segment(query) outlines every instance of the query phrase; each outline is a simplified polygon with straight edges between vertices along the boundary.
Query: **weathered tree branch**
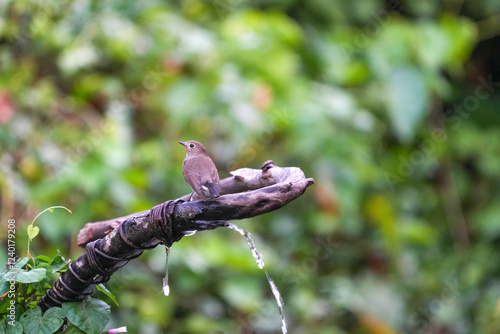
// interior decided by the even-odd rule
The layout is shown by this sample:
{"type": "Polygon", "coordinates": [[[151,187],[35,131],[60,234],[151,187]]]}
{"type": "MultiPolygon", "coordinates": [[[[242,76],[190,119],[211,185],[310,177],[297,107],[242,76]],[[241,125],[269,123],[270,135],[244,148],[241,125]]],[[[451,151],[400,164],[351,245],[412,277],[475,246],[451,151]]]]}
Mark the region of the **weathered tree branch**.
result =
{"type": "MultiPolygon", "coordinates": [[[[275,166],[272,160],[264,162],[261,169],[257,169],[243,168],[230,172],[231,176],[220,181],[220,190],[221,194],[231,194],[240,193],[265,187],[286,181],[304,180],[305,176],[302,170],[296,167],[288,167],[284,168],[275,166]]],[[[109,232],[117,227],[123,222],[134,217],[138,217],[146,214],[150,211],[148,210],[121,217],[103,221],[87,223],[80,231],[78,235],[77,242],[79,246],[84,246],[90,242],[104,237],[109,232]]],[[[225,205],[231,204],[228,202],[234,202],[235,195],[229,196],[221,196],[216,202],[224,200],[225,205]]],[[[188,201],[190,193],[176,200],[188,201]]],[[[199,200],[198,194],[193,194],[193,200],[199,200]]],[[[253,194],[243,193],[244,196],[250,196],[253,194]]],[[[312,178],[307,181],[313,182],[312,178]]],[[[241,218],[230,218],[233,219],[243,219],[241,218]]]]}
{"type": "Polygon", "coordinates": [[[89,239],[85,241],[87,251],[69,266],[69,270],[63,273],[55,284],[39,302],[43,310],[59,305],[63,302],[83,299],[97,284],[107,281],[113,273],[132,259],[140,255],[144,250],[153,248],[160,244],[170,247],[173,243],[181,239],[187,231],[213,229],[224,225],[226,220],[249,218],[278,209],[303,194],[307,187],[315,183],[312,178],[306,179],[303,172],[298,168],[294,167],[283,168],[275,166],[272,161],[266,161],[260,170],[244,168],[231,172],[232,176],[220,182],[222,196],[204,201],[185,202],[189,194],[175,201],[168,201],[147,211],[107,221],[87,224],[80,234],[86,229],[86,235],[98,235],[111,228],[113,230],[101,239],[88,243],[89,239]]]}

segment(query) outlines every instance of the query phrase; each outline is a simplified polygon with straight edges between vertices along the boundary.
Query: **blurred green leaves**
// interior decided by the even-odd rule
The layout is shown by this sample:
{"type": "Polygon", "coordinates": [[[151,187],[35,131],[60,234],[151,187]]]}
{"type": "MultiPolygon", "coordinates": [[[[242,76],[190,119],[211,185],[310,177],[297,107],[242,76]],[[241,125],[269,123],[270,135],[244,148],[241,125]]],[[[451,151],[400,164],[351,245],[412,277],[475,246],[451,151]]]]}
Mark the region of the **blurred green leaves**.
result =
{"type": "Polygon", "coordinates": [[[404,143],[411,143],[418,129],[427,116],[427,107],[429,103],[429,95],[422,76],[416,68],[395,68],[389,79],[387,90],[389,101],[389,114],[392,126],[397,137],[404,143]]]}
{"type": "MultiPolygon", "coordinates": [[[[496,41],[495,19],[499,9],[495,2],[385,2],[366,0],[356,4],[338,0],[252,2],[227,0],[206,1],[190,0],[165,2],[95,1],[47,2],[21,0],[0,5],[0,170],[2,222],[14,215],[17,223],[16,249],[26,248],[26,226],[43,208],[58,204],[75,209],[72,216],[60,212],[40,217],[38,234],[31,249],[76,257],[83,252],[74,247],[77,232],[86,222],[112,218],[143,210],[189,192],[180,172],[185,152],[176,141],[194,139],[204,143],[219,169],[221,178],[237,167],[259,168],[269,158],[281,166],[298,166],[317,182],[303,197],[277,212],[242,223],[254,236],[285,302],[291,331],[327,333],[371,333],[381,329],[413,333],[424,326],[430,331],[458,331],[456,324],[490,334],[498,328],[498,269],[484,260],[498,257],[499,146],[496,41]],[[438,303],[450,275],[456,274],[460,292],[452,303],[438,303]],[[468,235],[469,245],[455,239],[460,233],[468,235]],[[456,221],[466,221],[466,232],[456,221]]],[[[227,231],[214,231],[185,238],[172,249],[170,297],[162,296],[163,252],[149,251],[114,275],[107,285],[121,304],[111,311],[111,322],[129,327],[129,332],[203,333],[207,332],[272,331],[260,301],[273,299],[243,240],[227,231]]],[[[53,274],[47,268],[64,270],[65,261],[36,258],[46,272],[40,283],[41,292],[53,274]]]]}

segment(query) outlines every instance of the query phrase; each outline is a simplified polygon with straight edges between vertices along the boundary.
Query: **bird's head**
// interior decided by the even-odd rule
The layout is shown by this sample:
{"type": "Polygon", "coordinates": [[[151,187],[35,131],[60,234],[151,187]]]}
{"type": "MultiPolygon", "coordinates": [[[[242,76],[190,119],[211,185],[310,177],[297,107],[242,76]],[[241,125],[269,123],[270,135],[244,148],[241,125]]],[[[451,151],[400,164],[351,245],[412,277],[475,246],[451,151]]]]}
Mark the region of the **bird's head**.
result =
{"type": "Polygon", "coordinates": [[[184,146],[186,150],[187,156],[193,156],[199,154],[207,154],[206,150],[202,144],[197,141],[191,141],[183,142],[179,141],[180,144],[184,146]]]}

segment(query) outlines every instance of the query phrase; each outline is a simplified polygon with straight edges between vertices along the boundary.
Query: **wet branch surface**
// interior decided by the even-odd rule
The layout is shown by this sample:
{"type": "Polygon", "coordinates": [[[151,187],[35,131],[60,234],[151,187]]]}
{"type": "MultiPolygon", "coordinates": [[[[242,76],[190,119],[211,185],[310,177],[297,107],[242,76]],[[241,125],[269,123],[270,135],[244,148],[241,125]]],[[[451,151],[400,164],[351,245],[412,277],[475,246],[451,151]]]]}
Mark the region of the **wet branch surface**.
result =
{"type": "Polygon", "coordinates": [[[242,219],[259,215],[276,210],[302,195],[308,186],[314,183],[313,178],[306,178],[301,169],[296,167],[276,167],[271,160],[264,162],[261,169],[244,168],[231,172],[232,176],[220,181],[221,197],[202,201],[193,195],[193,201],[187,202],[189,194],[174,201],[167,201],[149,210],[110,220],[86,224],[79,233],[78,244],[86,247],[86,252],[70,265],[68,270],[60,275],[59,279],[41,300],[39,304],[44,311],[52,307],[60,306],[62,302],[80,300],[90,293],[97,284],[107,281],[114,272],[125,265],[132,259],[141,255],[144,250],[151,249],[161,244],[169,247],[184,236],[185,232],[209,230],[224,226],[227,220],[242,219]]]}

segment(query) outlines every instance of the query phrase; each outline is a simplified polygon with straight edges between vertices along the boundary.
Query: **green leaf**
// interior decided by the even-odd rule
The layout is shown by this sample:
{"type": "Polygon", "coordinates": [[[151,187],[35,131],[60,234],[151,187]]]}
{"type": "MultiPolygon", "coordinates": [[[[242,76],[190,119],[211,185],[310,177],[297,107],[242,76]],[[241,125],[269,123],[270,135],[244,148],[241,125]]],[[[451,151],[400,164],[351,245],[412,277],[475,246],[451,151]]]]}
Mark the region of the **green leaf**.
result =
{"type": "Polygon", "coordinates": [[[31,283],[38,282],[45,278],[47,272],[45,268],[37,268],[32,270],[19,272],[15,274],[15,281],[21,283],[31,283]]]}
{"type": "Polygon", "coordinates": [[[21,317],[21,322],[24,328],[24,332],[27,334],[50,334],[56,332],[62,325],[64,320],[65,314],[62,308],[56,307],[51,308],[44,313],[43,317],[40,307],[36,306],[36,307],[25,312],[21,317]]]}
{"type": "Polygon", "coordinates": [[[46,269],[46,276],[50,276],[53,272],[53,270],[51,265],[45,262],[41,262],[37,267],[37,269],[42,268],[46,269]]]}
{"type": "Polygon", "coordinates": [[[119,306],[118,302],[117,302],[116,298],[113,293],[112,293],[101,283],[96,286],[97,290],[102,292],[106,295],[118,306],[119,306]]]}
{"type": "Polygon", "coordinates": [[[53,260],[49,257],[44,255],[39,255],[34,258],[39,259],[41,259],[39,260],[49,263],[53,260]]]}
{"type": "Polygon", "coordinates": [[[39,227],[31,225],[28,225],[27,231],[30,242],[32,240],[38,235],[39,231],[39,227]]]}
{"type": "Polygon", "coordinates": [[[21,322],[16,320],[15,322],[14,320],[14,325],[9,325],[7,321],[5,323],[5,332],[2,332],[2,325],[0,322],[0,333],[13,334],[21,334],[25,331],[23,331],[23,326],[21,322]]]}
{"type": "Polygon", "coordinates": [[[65,334],[87,334],[83,331],[82,331],[77,327],[71,323],[70,322],[65,332],[65,334]]]}
{"type": "Polygon", "coordinates": [[[10,270],[3,276],[3,280],[8,281],[15,280],[17,275],[20,273],[25,272],[25,271],[26,270],[22,269],[15,268],[10,270]]]}
{"type": "Polygon", "coordinates": [[[0,274],[0,295],[2,295],[10,289],[10,285],[12,280],[16,281],[15,280],[18,273],[25,272],[25,270],[17,268],[13,268],[4,273],[0,274]]]}
{"type": "Polygon", "coordinates": [[[4,319],[0,323],[0,334],[5,333],[11,333],[15,334],[19,333],[23,333],[23,326],[19,320],[20,315],[24,313],[24,309],[23,309],[22,305],[16,303],[14,307],[15,307],[13,314],[15,317],[15,319],[11,319],[8,315],[10,315],[11,310],[7,309],[11,306],[9,298],[0,298],[0,304],[3,304],[0,308],[0,316],[4,319]],[[12,326],[12,320],[14,320],[14,324],[12,326]]]}
{"type": "Polygon", "coordinates": [[[24,258],[19,259],[14,266],[14,268],[21,268],[23,267],[28,263],[29,259],[28,257],[24,257],[24,258]]]}
{"type": "Polygon", "coordinates": [[[103,301],[97,299],[89,298],[81,302],[71,302],[63,303],[62,307],[69,321],[81,330],[87,333],[100,333],[108,323],[110,318],[110,306],[103,301]]]}
{"type": "Polygon", "coordinates": [[[53,272],[59,271],[65,267],[69,264],[66,260],[65,258],[60,255],[57,255],[50,263],[53,272]]]}
{"type": "Polygon", "coordinates": [[[406,143],[411,143],[415,136],[417,129],[422,123],[426,116],[429,97],[422,74],[417,69],[409,67],[403,67],[393,71],[390,78],[388,87],[389,101],[389,114],[394,132],[401,142],[406,143]]]}
{"type": "MultiPolygon", "coordinates": [[[[4,279],[5,275],[2,275],[2,277],[0,280],[0,295],[4,295],[10,288],[10,283],[4,279]]],[[[6,299],[0,299],[0,310],[4,301],[8,300],[6,299]]],[[[1,334],[1,331],[0,333],[1,334]]]]}

